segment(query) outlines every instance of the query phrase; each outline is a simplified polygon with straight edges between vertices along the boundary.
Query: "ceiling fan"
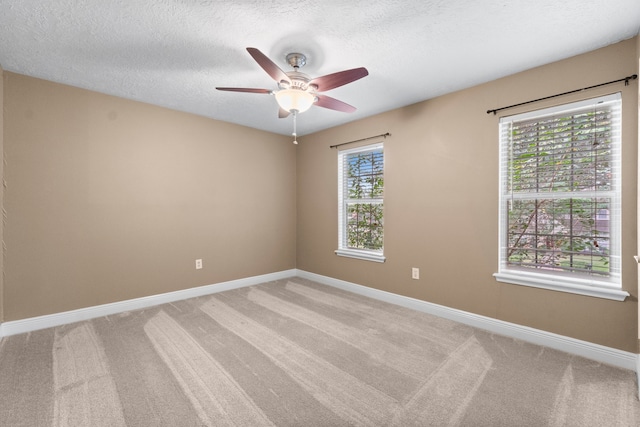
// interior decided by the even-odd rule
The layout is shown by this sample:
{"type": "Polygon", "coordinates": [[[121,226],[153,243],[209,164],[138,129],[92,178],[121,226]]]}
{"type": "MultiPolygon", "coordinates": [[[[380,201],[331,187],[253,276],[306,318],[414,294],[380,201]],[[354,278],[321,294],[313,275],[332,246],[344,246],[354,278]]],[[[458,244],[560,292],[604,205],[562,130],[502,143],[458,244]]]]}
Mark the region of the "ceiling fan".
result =
{"type": "Polygon", "coordinates": [[[355,81],[368,75],[368,71],[363,67],[338,72],[315,78],[312,78],[298,70],[306,64],[306,55],[299,53],[290,53],[286,55],[286,62],[293,67],[293,71],[285,72],[258,49],[250,47],[246,49],[256,62],[276,81],[278,86],[277,90],[250,88],[216,87],[217,90],[275,95],[279,108],[279,117],[284,118],[293,113],[294,119],[294,137],[296,136],[295,121],[297,114],[306,111],[313,105],[338,111],[350,113],[357,109],[346,103],[321,93],[355,81]]]}

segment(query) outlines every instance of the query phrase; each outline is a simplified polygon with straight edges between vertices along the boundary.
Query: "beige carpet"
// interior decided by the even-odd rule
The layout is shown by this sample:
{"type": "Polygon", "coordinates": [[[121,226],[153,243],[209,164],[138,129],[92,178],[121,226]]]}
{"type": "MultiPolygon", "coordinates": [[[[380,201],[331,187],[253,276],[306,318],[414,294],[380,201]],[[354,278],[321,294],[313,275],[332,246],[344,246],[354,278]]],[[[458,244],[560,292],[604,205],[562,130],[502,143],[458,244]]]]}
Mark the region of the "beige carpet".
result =
{"type": "Polygon", "coordinates": [[[300,279],[278,281],[40,331],[4,338],[0,343],[0,426],[435,426],[640,426],[640,406],[634,373],[534,345],[484,332],[467,326],[300,279]]]}

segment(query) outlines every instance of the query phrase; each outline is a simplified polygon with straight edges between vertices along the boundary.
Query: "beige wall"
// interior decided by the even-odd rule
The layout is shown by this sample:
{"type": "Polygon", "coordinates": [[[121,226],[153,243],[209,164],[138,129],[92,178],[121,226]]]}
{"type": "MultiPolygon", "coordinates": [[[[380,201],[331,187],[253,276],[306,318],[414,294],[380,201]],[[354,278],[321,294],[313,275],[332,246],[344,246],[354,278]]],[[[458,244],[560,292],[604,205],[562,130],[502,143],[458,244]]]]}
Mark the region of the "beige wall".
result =
{"type": "MultiPolygon", "coordinates": [[[[638,69],[640,70],[640,35],[636,37],[637,42],[636,45],[636,61],[638,65],[638,69]]],[[[638,332],[637,353],[640,353],[640,305],[639,303],[638,316],[638,332]]],[[[638,114],[639,118],[638,123],[638,131],[640,136],[640,84],[636,85],[636,87],[638,90],[638,114]]],[[[640,171],[639,169],[638,178],[638,183],[637,202],[640,201],[640,171]]],[[[640,234],[639,233],[638,243],[638,248],[636,254],[640,256],[640,234]]],[[[638,234],[640,231],[640,215],[638,215],[638,234]]],[[[638,282],[640,285],[640,268],[638,268],[638,282]]],[[[638,362],[640,367],[640,358],[638,362]]],[[[640,156],[639,158],[639,165],[640,163],[640,156]]],[[[640,369],[638,372],[640,373],[640,369]]]]}
{"type": "Polygon", "coordinates": [[[558,103],[620,91],[623,95],[623,288],[632,295],[624,303],[497,282],[492,276],[498,265],[498,116],[488,115],[487,110],[618,79],[638,72],[637,38],[602,49],[465,90],[301,138],[297,154],[298,198],[297,267],[303,270],[527,326],[632,352],[637,350],[637,268],[633,259],[637,246],[636,196],[637,192],[638,82],[634,81],[627,87],[622,83],[506,111],[505,116],[558,103]],[[385,254],[388,260],[383,264],[340,257],[334,254],[337,244],[337,152],[330,145],[379,134],[392,133],[385,141],[385,254]],[[420,268],[420,280],[411,280],[411,266],[420,268]]]}
{"type": "MultiPolygon", "coordinates": [[[[624,197],[623,288],[632,294],[624,303],[500,283],[492,277],[497,265],[498,116],[487,115],[485,110],[624,77],[638,72],[639,49],[636,38],[600,50],[305,137],[296,148],[289,138],[6,72],[3,83],[5,176],[4,207],[7,213],[5,229],[4,292],[0,292],[0,319],[10,321],[294,268],[320,274],[624,350],[638,351],[636,267],[632,257],[637,249],[638,82],[613,85],[534,105],[538,107],[619,91],[623,92],[623,139],[624,197]],[[330,145],[391,131],[386,143],[385,251],[387,262],[382,264],[337,257],[337,152],[330,145]],[[421,268],[421,280],[410,280],[410,267],[421,268]],[[195,271],[194,259],[203,258],[205,269],[195,271]]],[[[504,113],[513,114],[526,110],[520,107],[504,113]]]]}
{"type": "Polygon", "coordinates": [[[6,242],[4,297],[4,321],[9,321],[183,289],[295,268],[296,196],[295,148],[289,138],[11,73],[4,72],[4,141],[6,156],[5,176],[6,242]],[[195,271],[194,260],[203,259],[204,269],[195,271]]]}

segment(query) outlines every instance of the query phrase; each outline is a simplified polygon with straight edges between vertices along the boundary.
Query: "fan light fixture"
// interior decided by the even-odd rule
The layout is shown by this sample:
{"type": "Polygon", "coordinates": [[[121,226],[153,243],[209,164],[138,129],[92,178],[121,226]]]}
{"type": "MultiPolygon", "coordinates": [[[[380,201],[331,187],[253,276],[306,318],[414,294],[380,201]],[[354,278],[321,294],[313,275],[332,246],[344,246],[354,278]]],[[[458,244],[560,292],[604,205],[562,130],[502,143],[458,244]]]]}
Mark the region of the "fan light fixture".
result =
{"type": "Polygon", "coordinates": [[[275,92],[275,97],[277,102],[282,109],[290,113],[294,111],[301,113],[307,111],[313,104],[317,98],[310,93],[299,89],[290,88],[288,89],[283,89],[275,92]]]}
{"type": "Polygon", "coordinates": [[[267,89],[227,87],[216,87],[217,90],[275,95],[276,100],[280,108],[278,117],[283,118],[293,115],[293,128],[294,144],[297,144],[296,122],[297,114],[307,111],[313,105],[333,110],[350,113],[357,110],[352,106],[321,93],[355,81],[368,75],[366,68],[362,67],[338,72],[312,79],[307,75],[298,70],[306,64],[306,55],[299,53],[288,53],[285,58],[288,64],[293,67],[294,71],[286,73],[258,49],[249,47],[246,49],[256,62],[276,81],[280,90],[274,91],[267,89]]]}

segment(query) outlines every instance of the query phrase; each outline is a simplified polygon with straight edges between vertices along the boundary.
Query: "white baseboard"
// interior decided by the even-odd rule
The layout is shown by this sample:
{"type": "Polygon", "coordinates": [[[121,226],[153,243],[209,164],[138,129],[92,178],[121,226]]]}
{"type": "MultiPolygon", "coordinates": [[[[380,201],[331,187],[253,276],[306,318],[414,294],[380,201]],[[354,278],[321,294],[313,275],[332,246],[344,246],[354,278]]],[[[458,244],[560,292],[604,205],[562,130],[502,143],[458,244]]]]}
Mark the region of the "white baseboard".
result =
{"type": "Polygon", "coordinates": [[[640,397],[640,354],[638,354],[637,357],[636,371],[637,377],[638,393],[639,399],[640,397]]]}
{"type": "Polygon", "coordinates": [[[640,355],[548,332],[495,319],[400,295],[300,270],[293,269],[283,271],[161,294],[37,317],[0,323],[0,338],[7,336],[43,329],[90,319],[149,307],[190,298],[202,296],[276,280],[297,276],[358,294],[444,318],[506,336],[518,339],[580,356],[603,363],[634,371],[640,376],[640,355]]]}
{"type": "Polygon", "coordinates": [[[495,319],[392,293],[301,270],[297,270],[297,276],[372,298],[430,314],[502,335],[522,340],[586,358],[610,365],[631,370],[640,375],[640,355],[548,332],[495,319]]]}
{"type": "Polygon", "coordinates": [[[98,317],[136,310],[167,303],[215,293],[295,276],[297,269],[288,270],[208,285],[123,301],[58,313],[14,321],[5,322],[0,324],[0,338],[7,336],[28,332],[91,319],[98,317]]]}

